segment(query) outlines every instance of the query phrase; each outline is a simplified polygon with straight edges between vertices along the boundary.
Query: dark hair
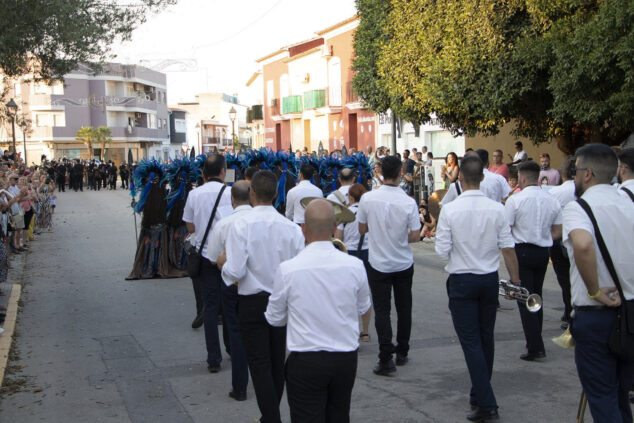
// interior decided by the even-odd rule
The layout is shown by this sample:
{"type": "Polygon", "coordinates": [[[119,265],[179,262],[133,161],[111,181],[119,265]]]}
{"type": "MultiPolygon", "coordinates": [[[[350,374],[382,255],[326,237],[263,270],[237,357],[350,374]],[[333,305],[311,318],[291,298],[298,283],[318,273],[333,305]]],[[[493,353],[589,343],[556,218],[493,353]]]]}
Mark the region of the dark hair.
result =
{"type": "Polygon", "coordinates": [[[518,170],[517,166],[509,166],[509,179],[514,178],[514,179],[518,179],[518,170]]]}
{"type": "Polygon", "coordinates": [[[591,169],[598,183],[610,184],[616,173],[618,163],[616,154],[608,145],[596,143],[597,144],[588,144],[579,148],[575,155],[577,160],[581,160],[583,166],[591,169]]]}
{"type": "Polygon", "coordinates": [[[402,164],[400,159],[395,156],[387,156],[382,159],[381,165],[381,170],[383,175],[385,179],[389,179],[391,180],[399,178],[402,164]]]}
{"type": "Polygon", "coordinates": [[[302,176],[305,180],[310,180],[312,177],[314,173],[314,167],[307,163],[303,163],[300,168],[300,172],[302,176]]]}
{"type": "Polygon", "coordinates": [[[355,172],[354,170],[349,168],[344,168],[339,174],[339,179],[343,182],[349,182],[353,181],[355,176],[355,172]]]}
{"type": "Polygon", "coordinates": [[[226,169],[226,161],[224,156],[219,154],[210,154],[205,161],[203,168],[203,174],[207,179],[220,176],[223,169],[226,169]]]}
{"type": "Polygon", "coordinates": [[[523,148],[523,143],[521,141],[517,141],[516,143],[515,141],[515,146],[521,148],[523,148]]]}
{"type": "Polygon", "coordinates": [[[474,151],[474,149],[472,148],[467,148],[465,151],[465,153],[472,151],[474,151]]]}
{"type": "Polygon", "coordinates": [[[628,148],[623,150],[619,153],[618,158],[620,162],[628,167],[629,171],[630,172],[634,172],[634,148],[628,148]]]}
{"type": "Polygon", "coordinates": [[[433,154],[432,152],[428,152],[427,155],[428,157],[433,159],[433,154]]]}
{"type": "Polygon", "coordinates": [[[477,149],[476,152],[478,155],[478,156],[482,162],[485,167],[489,162],[489,154],[487,150],[485,149],[477,149]]]}
{"type": "Polygon", "coordinates": [[[362,195],[368,191],[366,187],[365,186],[361,184],[356,183],[352,185],[351,184],[349,191],[348,190],[348,195],[353,198],[355,202],[359,202],[360,200],[362,195]]]}
{"type": "Polygon", "coordinates": [[[245,171],[245,179],[251,180],[252,179],[254,174],[260,170],[255,166],[249,166],[245,171]]]}
{"type": "Polygon", "coordinates": [[[256,172],[251,182],[251,189],[253,189],[256,199],[260,202],[272,203],[277,194],[277,179],[274,173],[268,170],[261,170],[256,172]]]}
{"type": "Polygon", "coordinates": [[[231,195],[237,203],[249,203],[249,198],[250,186],[248,182],[244,181],[239,181],[231,186],[231,195]]]}
{"type": "Polygon", "coordinates": [[[460,169],[460,173],[463,177],[465,183],[471,186],[479,186],[482,179],[484,165],[478,156],[467,156],[462,159],[460,169]]]}
{"type": "Polygon", "coordinates": [[[540,171],[540,166],[536,162],[532,161],[526,161],[521,163],[517,166],[518,168],[518,172],[526,177],[530,180],[534,182],[538,180],[540,171]]]}

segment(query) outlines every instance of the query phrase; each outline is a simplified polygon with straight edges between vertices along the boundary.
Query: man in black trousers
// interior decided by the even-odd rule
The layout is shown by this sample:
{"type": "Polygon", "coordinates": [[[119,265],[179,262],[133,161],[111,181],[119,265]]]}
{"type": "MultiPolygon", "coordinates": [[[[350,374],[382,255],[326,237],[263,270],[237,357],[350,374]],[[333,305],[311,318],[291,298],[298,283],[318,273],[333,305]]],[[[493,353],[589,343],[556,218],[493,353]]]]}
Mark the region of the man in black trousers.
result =
{"type": "Polygon", "coordinates": [[[467,416],[468,421],[487,422],[499,419],[497,402],[490,382],[494,358],[494,329],[497,309],[499,256],[501,251],[512,282],[520,284],[517,260],[514,249],[514,243],[502,204],[488,198],[478,189],[483,178],[483,162],[476,156],[462,159],[459,177],[463,193],[441,209],[437,225],[435,250],[440,257],[450,259],[445,269],[450,275],[446,283],[452,320],[462,348],[472,384],[470,395],[470,404],[473,412],[467,416]]]}

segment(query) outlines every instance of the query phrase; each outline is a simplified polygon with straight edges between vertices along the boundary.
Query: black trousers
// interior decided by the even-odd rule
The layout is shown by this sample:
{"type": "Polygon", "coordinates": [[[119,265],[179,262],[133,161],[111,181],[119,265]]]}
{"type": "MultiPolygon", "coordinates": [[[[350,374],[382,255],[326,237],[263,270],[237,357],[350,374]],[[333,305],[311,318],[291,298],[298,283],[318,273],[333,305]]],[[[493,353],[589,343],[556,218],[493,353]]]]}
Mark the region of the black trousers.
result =
{"type": "Polygon", "coordinates": [[[390,273],[384,273],[375,269],[370,265],[368,269],[368,278],[372,296],[375,315],[375,326],[377,333],[379,345],[379,359],[384,362],[391,359],[394,353],[405,356],[408,354],[412,320],[412,282],[414,270],[413,265],[406,270],[390,273]],[[391,299],[392,289],[394,293],[394,301],[397,314],[397,324],[396,347],[392,342],[392,330],[390,314],[391,310],[391,299]]]}
{"type": "MultiPolygon", "coordinates": [[[[548,264],[549,254],[548,248],[525,243],[523,244],[516,244],[515,249],[519,265],[519,274],[522,287],[526,288],[531,295],[535,293],[543,297],[542,291],[544,279],[548,264]]],[[[545,351],[542,335],[541,336],[543,321],[543,308],[534,313],[529,312],[524,303],[518,302],[519,311],[526,340],[526,346],[529,353],[536,353],[545,351]]]]}
{"type": "Polygon", "coordinates": [[[292,423],[348,423],[350,420],[349,416],[351,397],[357,370],[357,351],[347,352],[291,352],[286,363],[286,373],[287,393],[292,423]]]}
{"type": "Polygon", "coordinates": [[[566,321],[570,321],[570,314],[572,310],[571,303],[571,293],[570,270],[570,262],[569,258],[564,250],[564,248],[559,241],[555,241],[553,245],[549,250],[552,263],[557,279],[562,291],[562,297],[564,304],[564,317],[566,321]]]}
{"type": "Polygon", "coordinates": [[[264,316],[268,303],[269,293],[262,292],[258,294],[244,296],[240,295],[238,301],[238,321],[243,344],[259,409],[262,415],[260,421],[262,423],[281,423],[279,407],[284,387],[284,362],[286,351],[286,327],[274,327],[269,324],[264,316]]]}
{"type": "Polygon", "coordinates": [[[218,327],[217,323],[221,305],[221,293],[220,288],[223,283],[219,269],[207,259],[203,259],[201,265],[200,282],[203,304],[203,315],[204,329],[207,352],[207,363],[211,366],[219,365],[222,359],[219,341],[218,327]]]}
{"type": "Polygon", "coordinates": [[[248,368],[246,356],[239,331],[237,314],[238,308],[238,299],[237,286],[234,285],[228,286],[222,280],[221,285],[223,325],[223,337],[226,349],[230,351],[232,372],[232,387],[234,391],[239,393],[246,392],[248,381],[248,368]]]}
{"type": "Polygon", "coordinates": [[[196,277],[192,277],[192,282],[194,294],[195,295],[196,313],[197,316],[201,314],[203,309],[202,291],[200,279],[200,275],[196,277]]]}

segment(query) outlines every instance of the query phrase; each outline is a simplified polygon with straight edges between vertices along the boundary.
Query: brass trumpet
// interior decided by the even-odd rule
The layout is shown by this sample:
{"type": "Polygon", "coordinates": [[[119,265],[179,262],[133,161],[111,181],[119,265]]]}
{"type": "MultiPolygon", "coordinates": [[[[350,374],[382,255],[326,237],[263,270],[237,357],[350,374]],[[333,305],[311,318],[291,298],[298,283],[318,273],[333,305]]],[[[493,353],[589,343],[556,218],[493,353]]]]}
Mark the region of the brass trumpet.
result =
{"type": "Polygon", "coordinates": [[[539,311],[542,307],[542,298],[537,294],[529,294],[527,289],[513,284],[509,281],[503,280],[499,280],[499,295],[510,300],[516,300],[524,303],[528,311],[533,313],[539,311]]]}

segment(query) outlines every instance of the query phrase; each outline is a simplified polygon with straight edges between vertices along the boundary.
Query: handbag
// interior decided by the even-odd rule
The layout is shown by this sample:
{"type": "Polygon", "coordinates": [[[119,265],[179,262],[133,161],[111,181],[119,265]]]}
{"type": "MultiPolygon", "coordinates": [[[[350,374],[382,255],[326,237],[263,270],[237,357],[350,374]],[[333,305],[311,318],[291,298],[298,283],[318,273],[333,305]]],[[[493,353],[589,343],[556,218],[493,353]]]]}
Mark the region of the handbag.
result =
{"type": "Polygon", "coordinates": [[[208,223],[200,246],[198,250],[194,249],[190,250],[188,254],[187,261],[187,272],[190,277],[196,277],[200,275],[200,271],[203,258],[202,255],[202,251],[205,244],[214,219],[215,217],[218,206],[223,193],[227,185],[223,185],[219,192],[217,197],[208,223]]]}
{"type": "Polygon", "coordinates": [[[613,354],[623,361],[634,362],[634,300],[626,301],[626,300],[613,263],[600,231],[595,217],[588,203],[582,199],[576,200],[588,215],[593,225],[598,246],[607,268],[616,286],[621,298],[621,304],[617,309],[615,321],[608,340],[608,347],[613,354]]]}

